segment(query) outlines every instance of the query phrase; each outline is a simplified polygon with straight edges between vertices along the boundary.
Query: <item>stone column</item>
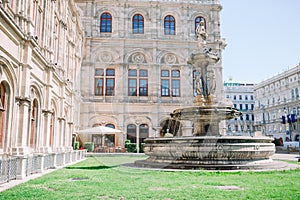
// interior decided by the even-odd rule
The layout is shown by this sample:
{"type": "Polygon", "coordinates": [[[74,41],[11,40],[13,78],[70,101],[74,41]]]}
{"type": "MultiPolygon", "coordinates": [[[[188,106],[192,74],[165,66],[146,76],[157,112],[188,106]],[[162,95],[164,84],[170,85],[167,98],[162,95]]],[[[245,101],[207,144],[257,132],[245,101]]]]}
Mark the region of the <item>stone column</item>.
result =
{"type": "Polygon", "coordinates": [[[17,127],[17,131],[16,146],[12,148],[12,151],[14,155],[25,155],[30,153],[28,145],[29,125],[30,108],[31,102],[29,98],[25,97],[19,97],[21,96],[17,97],[16,98],[18,109],[18,118],[16,123],[17,127]]]}

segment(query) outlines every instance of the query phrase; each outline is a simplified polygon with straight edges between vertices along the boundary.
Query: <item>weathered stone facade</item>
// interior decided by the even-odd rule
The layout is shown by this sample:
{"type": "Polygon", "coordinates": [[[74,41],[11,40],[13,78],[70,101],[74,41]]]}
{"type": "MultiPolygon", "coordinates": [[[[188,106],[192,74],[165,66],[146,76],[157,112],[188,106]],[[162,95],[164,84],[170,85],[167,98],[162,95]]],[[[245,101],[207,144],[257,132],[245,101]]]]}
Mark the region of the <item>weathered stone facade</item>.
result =
{"type": "MultiPolygon", "coordinates": [[[[48,154],[54,155],[58,153],[60,158],[57,164],[63,164],[71,161],[71,155],[65,152],[72,152],[72,136],[74,128],[79,125],[79,91],[75,89],[80,87],[80,68],[82,56],[83,32],[79,22],[76,7],[73,1],[60,1],[36,0],[32,1],[22,0],[17,1],[9,0],[0,1],[0,96],[1,100],[0,111],[0,153],[3,157],[10,156],[22,157],[18,170],[21,177],[25,174],[24,158],[38,154],[40,166],[36,166],[40,171],[48,167],[44,163],[40,158],[48,154]]],[[[52,166],[57,165],[54,160],[52,166]]]]}
{"type": "MultiPolygon", "coordinates": [[[[197,47],[195,32],[197,18],[204,18],[208,35],[207,46],[219,55],[221,59],[214,67],[217,80],[216,94],[218,99],[223,99],[222,62],[221,52],[226,45],[220,34],[220,12],[222,8],[218,0],[173,1],[169,0],[156,1],[136,0],[76,0],[85,32],[85,38],[81,76],[81,91],[82,95],[81,114],[81,129],[97,125],[108,125],[124,131],[124,139],[128,138],[138,143],[146,137],[157,136],[168,129],[167,123],[161,131],[160,127],[169,119],[169,115],[174,109],[192,105],[194,100],[193,77],[193,67],[187,64],[188,57],[197,47]]],[[[192,124],[181,124],[183,136],[187,130],[192,129],[192,124]]]]}

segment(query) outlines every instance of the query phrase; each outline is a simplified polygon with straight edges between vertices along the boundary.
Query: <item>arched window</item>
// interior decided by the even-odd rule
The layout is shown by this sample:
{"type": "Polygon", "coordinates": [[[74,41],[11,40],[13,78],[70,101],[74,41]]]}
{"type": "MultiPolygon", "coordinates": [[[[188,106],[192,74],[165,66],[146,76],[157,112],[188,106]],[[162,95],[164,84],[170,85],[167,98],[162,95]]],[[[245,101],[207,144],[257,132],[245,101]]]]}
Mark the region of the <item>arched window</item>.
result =
{"type": "Polygon", "coordinates": [[[50,123],[50,131],[49,135],[50,134],[49,141],[49,145],[51,148],[54,144],[54,140],[55,128],[55,121],[56,115],[55,117],[55,112],[54,110],[51,114],[50,123]]]}
{"type": "Polygon", "coordinates": [[[132,124],[129,124],[127,127],[127,139],[131,141],[131,143],[136,143],[136,125],[132,124]]]}
{"type": "Polygon", "coordinates": [[[141,124],[139,127],[139,133],[140,143],[144,143],[144,140],[150,136],[148,136],[149,134],[149,128],[147,124],[141,124]]]}
{"type": "Polygon", "coordinates": [[[104,126],[115,129],[115,125],[113,124],[107,124],[104,126]]]}
{"type": "Polygon", "coordinates": [[[0,86],[0,148],[3,148],[4,140],[4,135],[6,131],[6,127],[7,121],[6,123],[8,112],[8,105],[9,93],[8,88],[5,84],[1,83],[0,86]]]}
{"type": "Polygon", "coordinates": [[[100,32],[106,32],[111,33],[112,31],[112,16],[108,13],[104,13],[101,15],[100,22],[100,32]]]}
{"type": "Polygon", "coordinates": [[[138,14],[137,14],[133,16],[132,27],[134,35],[135,34],[143,34],[144,32],[144,19],[142,15],[138,14]]]}
{"type": "Polygon", "coordinates": [[[203,16],[199,16],[195,18],[195,27],[194,28],[196,29],[194,29],[196,33],[197,26],[198,27],[201,20],[204,21],[204,26],[206,30],[206,22],[205,18],[201,17],[203,16]]]}
{"type": "Polygon", "coordinates": [[[164,31],[165,35],[175,35],[175,18],[173,16],[169,15],[165,17],[164,20],[164,31]]]}
{"type": "Polygon", "coordinates": [[[38,103],[36,99],[34,99],[32,107],[31,116],[31,125],[30,142],[30,147],[35,147],[36,143],[37,128],[38,122],[38,103]]]}

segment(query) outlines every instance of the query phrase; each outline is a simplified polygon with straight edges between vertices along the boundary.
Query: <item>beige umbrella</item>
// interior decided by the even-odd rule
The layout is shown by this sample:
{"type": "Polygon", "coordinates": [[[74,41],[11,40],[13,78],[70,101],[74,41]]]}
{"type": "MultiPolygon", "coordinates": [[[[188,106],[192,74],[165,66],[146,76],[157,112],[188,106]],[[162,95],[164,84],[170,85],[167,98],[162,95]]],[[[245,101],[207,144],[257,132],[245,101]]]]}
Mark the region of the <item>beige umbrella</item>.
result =
{"type": "MultiPolygon", "coordinates": [[[[95,127],[86,129],[75,131],[76,133],[84,135],[102,135],[102,146],[104,143],[104,136],[106,135],[122,133],[122,131],[120,130],[114,129],[109,127],[101,126],[97,126],[95,127]]],[[[115,146],[120,146],[119,142],[117,138],[115,138],[115,146]]]]}
{"type": "Polygon", "coordinates": [[[89,134],[101,134],[103,135],[108,134],[121,133],[122,131],[108,127],[102,126],[98,126],[96,127],[90,128],[77,131],[75,131],[76,133],[89,134]]]}

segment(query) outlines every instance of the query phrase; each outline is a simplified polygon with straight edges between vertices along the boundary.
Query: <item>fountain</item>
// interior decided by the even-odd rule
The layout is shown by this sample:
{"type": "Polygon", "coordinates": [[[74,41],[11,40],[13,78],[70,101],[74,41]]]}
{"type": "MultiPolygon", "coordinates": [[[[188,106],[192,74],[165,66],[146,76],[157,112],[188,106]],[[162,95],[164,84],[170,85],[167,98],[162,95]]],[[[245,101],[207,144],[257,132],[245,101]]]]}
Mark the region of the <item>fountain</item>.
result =
{"type": "Polygon", "coordinates": [[[219,125],[221,121],[239,117],[241,112],[222,102],[218,101],[215,95],[216,87],[216,79],[213,67],[219,60],[218,54],[212,52],[212,49],[208,49],[206,43],[207,34],[205,30],[203,20],[196,29],[198,45],[198,50],[190,56],[188,62],[195,70],[195,82],[196,94],[193,106],[184,108],[176,109],[170,115],[173,120],[188,120],[193,122],[193,133],[189,136],[175,136],[171,133],[167,133],[165,137],[157,138],[147,138],[145,141],[144,150],[145,154],[149,156],[146,160],[137,160],[134,165],[141,167],[181,169],[258,169],[263,167],[267,163],[272,161],[268,158],[275,153],[275,146],[272,142],[273,138],[268,137],[246,136],[228,136],[220,134],[219,125]]]}

